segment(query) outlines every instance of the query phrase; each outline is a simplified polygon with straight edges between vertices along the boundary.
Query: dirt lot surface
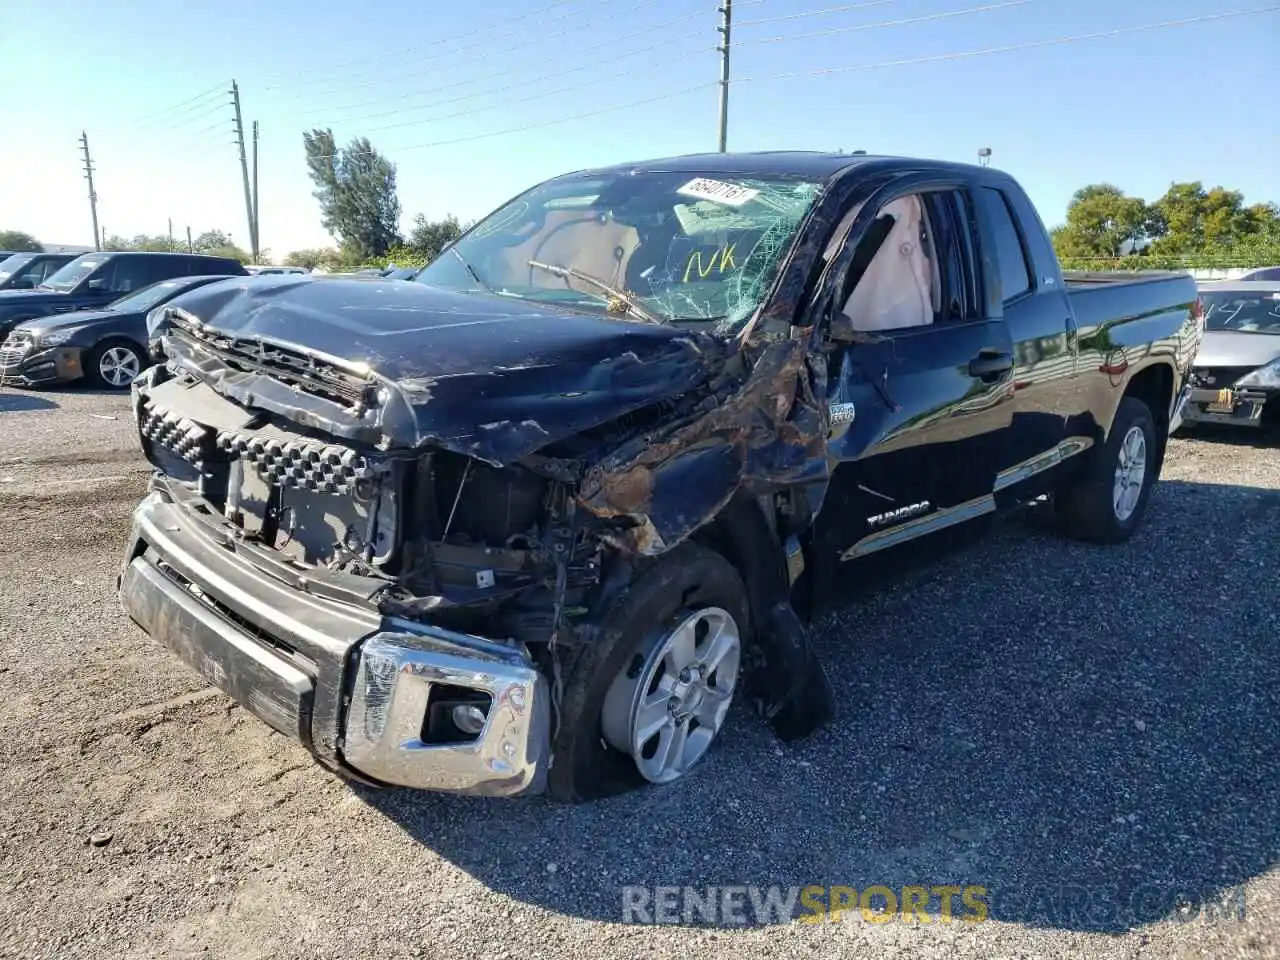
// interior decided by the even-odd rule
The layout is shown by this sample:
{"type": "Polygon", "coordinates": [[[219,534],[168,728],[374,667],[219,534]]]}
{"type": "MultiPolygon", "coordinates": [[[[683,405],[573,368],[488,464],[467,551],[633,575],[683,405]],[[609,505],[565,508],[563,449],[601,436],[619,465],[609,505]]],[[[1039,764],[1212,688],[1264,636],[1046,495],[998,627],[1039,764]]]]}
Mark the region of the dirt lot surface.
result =
{"type": "Polygon", "coordinates": [[[760,721],[742,709],[713,756],[686,782],[584,807],[356,790],[334,779],[147,640],[118,609],[114,589],[130,511],[146,484],[124,398],[80,391],[30,392],[0,389],[0,517],[6,537],[0,598],[0,955],[7,957],[456,957],[477,958],[798,957],[1151,958],[1280,956],[1280,587],[1280,453],[1276,447],[1215,436],[1175,441],[1144,532],[1127,546],[1104,550],[1061,541],[1030,520],[1012,520],[958,553],[894,577],[814,632],[843,703],[839,721],[800,745],[778,746],[760,721]],[[869,923],[855,911],[845,923],[624,925],[623,886],[806,885],[958,885],[986,887],[987,922],[869,923]]]}

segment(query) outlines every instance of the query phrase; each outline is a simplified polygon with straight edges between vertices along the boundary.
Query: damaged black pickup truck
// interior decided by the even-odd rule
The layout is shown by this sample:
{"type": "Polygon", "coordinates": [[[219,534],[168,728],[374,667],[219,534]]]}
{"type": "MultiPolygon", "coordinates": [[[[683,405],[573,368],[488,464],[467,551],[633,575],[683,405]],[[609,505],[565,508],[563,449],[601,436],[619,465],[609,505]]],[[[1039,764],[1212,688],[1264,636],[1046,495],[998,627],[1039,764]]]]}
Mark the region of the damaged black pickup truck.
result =
{"type": "Polygon", "coordinates": [[[753,703],[783,740],[803,736],[831,718],[837,700],[801,626],[845,597],[879,551],[1046,496],[1069,534],[1099,542],[1122,542],[1141,522],[1201,334],[1194,281],[1181,274],[1064,277],[1039,218],[1014,180],[990,169],[911,159],[803,153],[692,156],[572,173],[531,188],[482,220],[411,282],[278,276],[221,281],[177,298],[148,318],[156,364],[133,383],[133,404],[144,451],[155,467],[150,493],[137,509],[120,585],[123,606],[138,624],[249,710],[343,775],[370,783],[484,795],[540,792],[574,801],[682,777],[708,752],[735,698],[753,703]]]}

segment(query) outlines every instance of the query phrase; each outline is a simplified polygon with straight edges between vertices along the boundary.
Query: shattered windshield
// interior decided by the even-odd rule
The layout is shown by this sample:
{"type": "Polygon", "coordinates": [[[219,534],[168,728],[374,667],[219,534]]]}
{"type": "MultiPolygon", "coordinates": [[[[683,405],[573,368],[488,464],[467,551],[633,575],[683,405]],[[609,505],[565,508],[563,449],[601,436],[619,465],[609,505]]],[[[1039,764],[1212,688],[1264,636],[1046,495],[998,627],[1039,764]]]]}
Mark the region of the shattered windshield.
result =
{"type": "Polygon", "coordinates": [[[1280,291],[1242,294],[1225,292],[1201,293],[1201,300],[1205,308],[1205,326],[1207,330],[1273,334],[1280,334],[1280,291]]]}
{"type": "Polygon", "coordinates": [[[739,329],[761,304],[802,220],[819,192],[820,183],[792,178],[756,178],[653,172],[568,176],[539,185],[487,217],[419,273],[415,281],[461,291],[491,293],[655,322],[705,324],[725,334],[739,329]]]}

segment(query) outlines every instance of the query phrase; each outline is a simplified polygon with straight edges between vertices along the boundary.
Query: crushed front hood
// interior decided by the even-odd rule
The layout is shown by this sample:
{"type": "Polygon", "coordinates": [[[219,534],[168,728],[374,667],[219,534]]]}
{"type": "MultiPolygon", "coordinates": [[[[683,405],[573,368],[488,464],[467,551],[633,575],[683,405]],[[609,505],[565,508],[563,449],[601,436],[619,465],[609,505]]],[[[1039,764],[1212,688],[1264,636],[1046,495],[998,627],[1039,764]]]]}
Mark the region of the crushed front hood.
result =
{"type": "Polygon", "coordinates": [[[213,283],[170,301],[178,319],[167,313],[152,334],[165,338],[166,352],[189,361],[211,385],[232,399],[344,437],[398,449],[436,445],[498,464],[509,463],[550,444],[659,401],[678,396],[705,382],[721,367],[728,347],[710,335],[563,310],[505,297],[456,293],[413,282],[270,276],[213,283]],[[376,398],[363,411],[288,384],[268,362],[242,364],[239,357],[268,359],[277,347],[296,359],[340,367],[347,376],[367,377],[376,398]],[[184,314],[199,321],[203,340],[197,343],[175,331],[184,314]],[[238,358],[234,365],[212,361],[207,346],[238,358]]]}
{"type": "Polygon", "coordinates": [[[1280,356],[1280,335],[1275,334],[1226,331],[1205,331],[1195,362],[1196,367],[1232,367],[1263,366],[1280,356]]]}

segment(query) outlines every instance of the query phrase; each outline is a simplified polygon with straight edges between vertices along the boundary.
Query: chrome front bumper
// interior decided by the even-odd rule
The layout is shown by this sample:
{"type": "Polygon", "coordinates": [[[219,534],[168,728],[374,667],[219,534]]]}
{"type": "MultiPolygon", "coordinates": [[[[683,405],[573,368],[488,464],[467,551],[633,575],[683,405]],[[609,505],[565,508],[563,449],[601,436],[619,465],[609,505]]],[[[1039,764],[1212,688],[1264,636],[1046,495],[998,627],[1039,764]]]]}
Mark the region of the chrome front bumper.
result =
{"type": "Polygon", "coordinates": [[[137,507],[119,590],[123,608],[143,629],[260,719],[306,746],[322,762],[379,784],[484,796],[506,796],[542,792],[549,763],[550,711],[548,685],[523,648],[418,623],[384,618],[370,608],[357,608],[312,595],[268,574],[208,530],[224,522],[207,514],[199,518],[161,492],[153,492],[137,507]],[[473,739],[427,742],[425,730],[434,688],[470,691],[489,704],[484,726],[473,739]]]}

